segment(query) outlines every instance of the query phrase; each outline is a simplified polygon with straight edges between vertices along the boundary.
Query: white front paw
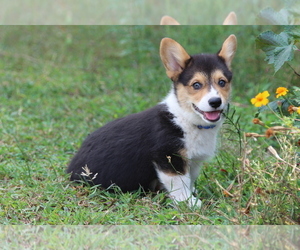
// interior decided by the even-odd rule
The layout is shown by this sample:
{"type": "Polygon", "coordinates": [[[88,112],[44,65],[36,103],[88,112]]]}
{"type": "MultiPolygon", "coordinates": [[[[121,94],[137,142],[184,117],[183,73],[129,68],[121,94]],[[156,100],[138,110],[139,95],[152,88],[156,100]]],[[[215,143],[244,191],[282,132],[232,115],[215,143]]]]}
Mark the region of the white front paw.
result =
{"type": "Polygon", "coordinates": [[[201,208],[201,205],[202,203],[200,199],[195,197],[192,195],[188,197],[185,196],[175,197],[174,196],[172,197],[176,204],[177,203],[182,202],[186,202],[190,208],[201,208]]]}
{"type": "Polygon", "coordinates": [[[188,205],[192,208],[201,208],[202,203],[200,199],[193,196],[192,195],[189,199],[188,197],[188,205]]]}

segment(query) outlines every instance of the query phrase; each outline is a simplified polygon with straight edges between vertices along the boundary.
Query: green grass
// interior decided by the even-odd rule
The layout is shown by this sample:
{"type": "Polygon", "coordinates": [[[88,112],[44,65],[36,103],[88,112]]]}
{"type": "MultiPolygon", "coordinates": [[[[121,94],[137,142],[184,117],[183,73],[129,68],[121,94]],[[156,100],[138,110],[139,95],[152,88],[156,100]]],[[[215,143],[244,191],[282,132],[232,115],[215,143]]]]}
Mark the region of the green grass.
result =
{"type": "MultiPolygon", "coordinates": [[[[256,141],[240,138],[237,132],[256,132],[258,128],[250,123],[256,111],[249,103],[249,99],[265,89],[272,91],[278,86],[297,85],[298,80],[287,67],[274,76],[272,67],[264,62],[264,55],[254,47],[255,36],[267,29],[280,30],[280,27],[239,26],[235,27],[213,26],[181,26],[177,27],[141,26],[1,26],[0,31],[0,94],[0,223],[14,225],[19,224],[42,225],[94,225],[98,224],[121,225],[172,225],[203,224],[207,225],[268,224],[299,224],[299,173],[266,153],[265,148],[272,142],[263,139],[256,141]],[[151,107],[164,98],[170,88],[170,81],[166,76],[158,54],[160,39],[166,36],[173,38],[183,45],[189,53],[217,52],[225,38],[232,33],[236,34],[238,41],[238,51],[233,64],[234,84],[232,112],[236,109],[232,124],[239,126],[239,131],[231,124],[226,124],[221,137],[219,153],[215,159],[205,164],[196,185],[203,204],[202,210],[192,210],[183,204],[176,210],[164,193],[152,194],[135,193],[131,194],[112,193],[92,187],[71,184],[65,171],[68,163],[88,133],[116,118],[151,107]],[[224,193],[224,189],[229,190],[229,196],[224,193]]],[[[295,145],[285,149],[286,142],[281,142],[278,148],[290,164],[295,164],[295,145]]]]}

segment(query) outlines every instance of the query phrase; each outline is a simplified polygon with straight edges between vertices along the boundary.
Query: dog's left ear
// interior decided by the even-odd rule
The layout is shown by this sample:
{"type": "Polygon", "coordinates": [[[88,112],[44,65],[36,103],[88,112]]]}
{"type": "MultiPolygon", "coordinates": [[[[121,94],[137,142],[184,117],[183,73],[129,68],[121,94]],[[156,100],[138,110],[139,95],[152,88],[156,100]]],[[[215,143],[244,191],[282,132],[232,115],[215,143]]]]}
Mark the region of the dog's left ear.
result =
{"type": "Polygon", "coordinates": [[[230,69],[232,60],[235,54],[237,46],[237,40],[235,35],[230,35],[224,42],[220,51],[217,55],[223,58],[224,58],[226,64],[229,69],[230,69]]]}
{"type": "Polygon", "coordinates": [[[160,45],[160,56],[163,63],[166,69],[166,72],[169,78],[175,81],[186,66],[187,62],[191,57],[190,56],[181,45],[172,39],[168,38],[163,38],[160,45]]]}

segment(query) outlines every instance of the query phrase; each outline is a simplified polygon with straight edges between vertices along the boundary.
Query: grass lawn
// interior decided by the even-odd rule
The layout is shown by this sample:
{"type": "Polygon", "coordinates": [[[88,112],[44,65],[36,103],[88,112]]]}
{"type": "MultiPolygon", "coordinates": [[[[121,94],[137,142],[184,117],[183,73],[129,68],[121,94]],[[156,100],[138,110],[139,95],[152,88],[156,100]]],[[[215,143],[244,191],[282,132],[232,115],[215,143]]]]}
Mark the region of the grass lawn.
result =
{"type": "MultiPolygon", "coordinates": [[[[184,26],[172,27],[150,26],[0,26],[0,33],[0,224],[5,225],[92,225],[101,224],[118,225],[122,224],[131,225],[246,225],[296,225],[300,223],[299,172],[294,167],[299,160],[296,153],[300,150],[292,142],[298,138],[287,139],[284,135],[276,141],[271,139],[250,139],[244,137],[244,132],[262,132],[260,128],[251,122],[256,110],[250,103],[250,99],[263,90],[268,90],[273,93],[278,86],[299,85],[299,79],[287,66],[274,76],[273,66],[264,62],[264,54],[255,48],[255,38],[264,30],[280,31],[280,27],[248,26],[227,27],[223,26],[184,26]],[[201,210],[192,210],[183,204],[176,210],[164,193],[153,194],[109,192],[100,189],[71,183],[65,171],[68,163],[86,136],[97,128],[114,119],[149,108],[162,100],[169,90],[171,82],[167,77],[158,53],[160,40],[167,36],[177,40],[191,54],[205,52],[214,53],[218,51],[226,37],[233,33],[238,38],[238,51],[233,63],[234,80],[231,110],[221,135],[218,154],[213,160],[204,164],[196,186],[203,203],[201,210]],[[280,162],[264,149],[273,144],[286,163],[280,162]]],[[[299,56],[295,61],[299,66],[299,56]]]]}

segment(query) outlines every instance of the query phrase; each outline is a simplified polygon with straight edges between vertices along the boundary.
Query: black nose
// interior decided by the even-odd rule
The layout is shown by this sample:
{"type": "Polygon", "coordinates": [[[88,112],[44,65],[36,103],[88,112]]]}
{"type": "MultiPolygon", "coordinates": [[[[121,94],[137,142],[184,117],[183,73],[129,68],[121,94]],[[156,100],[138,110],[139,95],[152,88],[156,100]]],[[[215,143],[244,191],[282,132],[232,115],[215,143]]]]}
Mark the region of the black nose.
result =
{"type": "Polygon", "coordinates": [[[212,97],[214,98],[210,98],[208,101],[209,105],[213,108],[218,108],[222,103],[222,102],[221,98],[217,97],[212,97]]]}

